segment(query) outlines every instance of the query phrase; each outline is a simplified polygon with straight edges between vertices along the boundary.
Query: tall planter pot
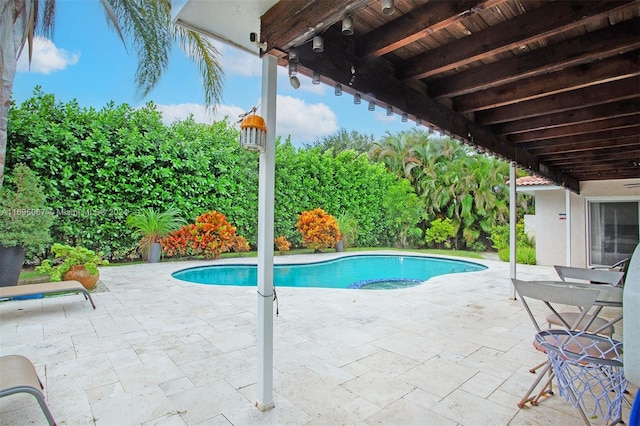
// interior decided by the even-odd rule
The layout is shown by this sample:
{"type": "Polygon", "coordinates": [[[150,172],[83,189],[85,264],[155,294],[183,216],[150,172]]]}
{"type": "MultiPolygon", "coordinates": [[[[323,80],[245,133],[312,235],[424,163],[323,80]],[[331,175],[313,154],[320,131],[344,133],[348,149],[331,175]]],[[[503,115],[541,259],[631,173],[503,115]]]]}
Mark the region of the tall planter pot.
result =
{"type": "Polygon", "coordinates": [[[162,248],[160,243],[153,243],[150,247],[148,253],[148,259],[147,259],[149,263],[157,263],[160,261],[162,248]]]}
{"type": "Polygon", "coordinates": [[[13,286],[17,285],[25,257],[25,250],[20,246],[6,247],[0,244],[0,286],[4,287],[7,286],[13,286]]]}

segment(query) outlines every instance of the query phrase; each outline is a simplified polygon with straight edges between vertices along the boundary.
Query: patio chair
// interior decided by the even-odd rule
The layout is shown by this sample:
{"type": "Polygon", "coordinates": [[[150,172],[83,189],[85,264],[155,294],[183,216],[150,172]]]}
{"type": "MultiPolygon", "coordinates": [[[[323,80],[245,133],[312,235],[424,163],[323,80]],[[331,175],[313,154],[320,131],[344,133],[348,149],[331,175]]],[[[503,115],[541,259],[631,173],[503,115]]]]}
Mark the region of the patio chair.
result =
{"type": "Polygon", "coordinates": [[[558,383],[559,393],[577,409],[586,425],[590,425],[589,419],[601,418],[611,425],[623,423],[621,416],[623,403],[628,382],[624,375],[622,357],[622,343],[610,338],[589,333],[567,330],[546,330],[536,334],[536,340],[545,350],[548,355],[551,366],[558,383]]]}
{"type": "Polygon", "coordinates": [[[35,367],[29,359],[20,355],[9,355],[0,357],[0,398],[22,392],[29,393],[35,397],[48,421],[51,426],[55,425],[56,423],[46,403],[42,389],[44,388],[37,374],[35,367]]]}
{"type": "MultiPolygon", "coordinates": [[[[538,333],[542,330],[528,303],[529,299],[542,301],[551,312],[562,319],[562,324],[565,329],[576,330],[583,322],[599,296],[599,291],[594,289],[552,286],[541,282],[534,282],[511,279],[525,309],[538,333]],[[580,311],[573,323],[567,323],[563,316],[559,315],[555,306],[563,305],[580,307],[580,311]]],[[[546,394],[553,394],[552,385],[553,374],[551,374],[549,359],[529,371],[533,373],[540,367],[544,366],[525,394],[517,405],[523,409],[529,401],[533,405],[537,405],[540,398],[546,394]],[[535,396],[531,396],[536,388],[548,372],[550,373],[548,379],[535,396]]],[[[536,350],[546,354],[546,349],[534,339],[532,344],[536,350]]]]}
{"type": "Polygon", "coordinates": [[[624,271],[605,270],[586,268],[573,267],[554,265],[555,270],[562,281],[573,280],[579,280],[597,284],[621,285],[625,274],[624,271]]]}

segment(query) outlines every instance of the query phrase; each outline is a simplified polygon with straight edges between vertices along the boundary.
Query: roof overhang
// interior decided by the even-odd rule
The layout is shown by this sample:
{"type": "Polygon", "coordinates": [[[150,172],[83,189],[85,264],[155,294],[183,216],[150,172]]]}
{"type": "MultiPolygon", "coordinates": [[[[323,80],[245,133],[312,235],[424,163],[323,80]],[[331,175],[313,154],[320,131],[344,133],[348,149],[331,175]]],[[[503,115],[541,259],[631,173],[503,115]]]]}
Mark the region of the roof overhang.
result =
{"type": "Polygon", "coordinates": [[[251,41],[251,33],[255,33],[255,41],[260,41],[260,17],[274,5],[279,0],[245,0],[241,1],[225,0],[213,2],[209,0],[189,0],[183,6],[176,16],[174,22],[183,27],[200,33],[231,45],[254,55],[260,55],[259,43],[251,41]]]}

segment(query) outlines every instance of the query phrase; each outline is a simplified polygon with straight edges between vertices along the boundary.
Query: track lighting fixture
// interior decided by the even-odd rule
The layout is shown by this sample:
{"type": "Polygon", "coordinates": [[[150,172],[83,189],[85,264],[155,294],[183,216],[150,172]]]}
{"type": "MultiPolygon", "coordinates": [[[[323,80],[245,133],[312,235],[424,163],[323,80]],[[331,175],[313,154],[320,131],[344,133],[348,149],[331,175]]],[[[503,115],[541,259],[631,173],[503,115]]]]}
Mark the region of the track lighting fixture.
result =
{"type": "Polygon", "coordinates": [[[402,114],[402,118],[401,121],[403,122],[407,122],[408,120],[408,115],[406,112],[402,114]]]}
{"type": "Polygon", "coordinates": [[[392,116],[393,114],[393,108],[390,106],[388,106],[386,111],[386,115],[388,116],[392,116]]]}
{"type": "Polygon", "coordinates": [[[312,50],[315,52],[320,53],[324,51],[324,41],[322,37],[320,36],[314,36],[312,42],[312,50]]]}
{"type": "Polygon", "coordinates": [[[342,34],[346,36],[350,36],[353,35],[353,21],[351,17],[346,17],[342,19],[342,34]]]}
{"type": "Polygon", "coordinates": [[[291,49],[290,47],[288,54],[290,63],[292,62],[297,63],[299,60],[298,53],[296,48],[292,47],[291,49]]]}
{"type": "Polygon", "coordinates": [[[375,101],[371,100],[370,102],[369,100],[368,109],[370,111],[374,111],[375,109],[375,101]]]}
{"type": "Polygon", "coordinates": [[[341,96],[342,94],[342,86],[340,84],[336,84],[334,90],[335,88],[335,95],[337,96],[341,96]]]}
{"type": "Polygon", "coordinates": [[[389,15],[393,14],[394,10],[394,0],[382,0],[382,13],[385,15],[389,15]]]}
{"type": "Polygon", "coordinates": [[[361,104],[361,95],[358,93],[357,92],[354,96],[354,104],[359,105],[357,104],[361,104]]]}
{"type": "Polygon", "coordinates": [[[315,71],[313,73],[312,80],[312,84],[317,85],[321,84],[320,83],[321,77],[319,72],[315,71]]]}

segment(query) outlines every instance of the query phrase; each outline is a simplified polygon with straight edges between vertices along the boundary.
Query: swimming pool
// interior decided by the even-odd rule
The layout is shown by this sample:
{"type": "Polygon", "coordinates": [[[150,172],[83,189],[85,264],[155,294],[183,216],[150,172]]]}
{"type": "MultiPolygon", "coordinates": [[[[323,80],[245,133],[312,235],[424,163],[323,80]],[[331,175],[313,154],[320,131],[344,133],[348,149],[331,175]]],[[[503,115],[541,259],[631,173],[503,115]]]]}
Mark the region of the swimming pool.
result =
{"type": "MultiPolygon", "coordinates": [[[[487,269],[485,266],[468,261],[419,256],[403,255],[354,255],[320,262],[300,264],[279,264],[274,266],[274,286],[297,287],[345,288],[378,289],[391,289],[415,286],[433,277],[446,274],[478,271],[487,269]]],[[[175,278],[194,283],[216,285],[257,286],[257,265],[212,265],[185,269],[171,274],[175,278]]]]}

